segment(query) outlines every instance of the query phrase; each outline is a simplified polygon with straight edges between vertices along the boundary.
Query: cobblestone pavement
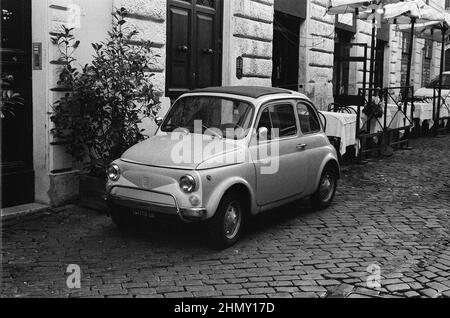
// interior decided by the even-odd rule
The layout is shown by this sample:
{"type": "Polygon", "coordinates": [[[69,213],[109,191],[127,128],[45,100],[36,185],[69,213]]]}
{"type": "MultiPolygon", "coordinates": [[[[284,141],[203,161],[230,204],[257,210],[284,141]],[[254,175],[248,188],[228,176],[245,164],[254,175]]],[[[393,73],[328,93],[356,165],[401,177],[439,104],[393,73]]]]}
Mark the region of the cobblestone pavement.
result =
{"type": "Polygon", "coordinates": [[[129,235],[121,234],[106,216],[76,207],[68,207],[55,212],[16,221],[3,229],[2,297],[193,297],[229,296],[259,297],[450,297],[450,223],[450,135],[442,138],[419,139],[413,142],[414,150],[397,152],[390,158],[345,168],[334,207],[319,213],[313,212],[306,202],[296,203],[271,212],[256,219],[241,242],[228,250],[218,251],[209,247],[200,226],[169,225],[148,228],[147,233],[129,235]],[[82,272],[82,289],[70,291],[66,286],[66,269],[69,264],[80,264],[82,272]],[[378,267],[381,271],[381,288],[369,288],[367,282],[378,267]]]}

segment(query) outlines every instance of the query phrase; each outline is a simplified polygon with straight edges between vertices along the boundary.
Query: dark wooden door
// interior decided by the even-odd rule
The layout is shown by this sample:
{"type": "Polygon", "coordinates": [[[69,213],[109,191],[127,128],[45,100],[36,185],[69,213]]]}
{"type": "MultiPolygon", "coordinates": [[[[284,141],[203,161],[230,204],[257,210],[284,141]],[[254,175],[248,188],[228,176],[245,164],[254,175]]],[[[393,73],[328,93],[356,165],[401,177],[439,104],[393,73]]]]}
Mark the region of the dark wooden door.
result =
{"type": "Polygon", "coordinates": [[[272,80],[273,86],[298,91],[299,87],[298,86],[299,76],[298,72],[299,68],[299,51],[300,39],[299,35],[300,29],[300,18],[295,17],[281,12],[275,11],[273,44],[273,69],[272,80]]]}
{"type": "Polygon", "coordinates": [[[221,84],[222,30],[222,1],[218,0],[168,0],[168,7],[167,53],[167,95],[170,97],[176,97],[186,92],[196,88],[202,88],[212,86],[217,86],[221,84]]]}
{"type": "Polygon", "coordinates": [[[1,203],[2,207],[6,207],[33,202],[34,198],[34,182],[32,136],[32,96],[31,91],[32,87],[31,72],[31,0],[1,0],[1,77],[2,109],[1,130],[1,175],[2,179],[1,190],[2,198],[1,203]],[[16,99],[8,99],[14,94],[18,94],[16,99]],[[10,102],[6,109],[5,102],[10,102]]]}

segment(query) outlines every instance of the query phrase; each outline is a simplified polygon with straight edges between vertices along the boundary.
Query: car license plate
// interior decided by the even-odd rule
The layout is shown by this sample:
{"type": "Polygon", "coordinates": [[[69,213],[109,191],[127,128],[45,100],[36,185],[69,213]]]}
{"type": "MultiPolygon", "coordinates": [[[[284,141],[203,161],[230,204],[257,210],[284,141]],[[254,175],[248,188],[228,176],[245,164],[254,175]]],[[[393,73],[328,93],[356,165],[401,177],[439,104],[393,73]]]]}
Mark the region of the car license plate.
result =
{"type": "Polygon", "coordinates": [[[133,215],[135,216],[147,218],[154,219],[156,217],[154,213],[148,211],[138,210],[133,210],[133,215]]]}

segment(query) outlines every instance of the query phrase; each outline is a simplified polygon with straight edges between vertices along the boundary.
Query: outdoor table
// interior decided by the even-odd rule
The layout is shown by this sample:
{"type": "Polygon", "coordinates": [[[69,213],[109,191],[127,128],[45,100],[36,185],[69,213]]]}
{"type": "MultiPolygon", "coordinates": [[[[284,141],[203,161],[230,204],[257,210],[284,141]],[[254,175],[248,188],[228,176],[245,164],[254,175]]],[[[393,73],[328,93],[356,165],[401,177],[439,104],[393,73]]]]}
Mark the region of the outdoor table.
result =
{"type": "MultiPolygon", "coordinates": [[[[419,120],[419,125],[422,126],[423,122],[428,121],[430,125],[433,125],[433,103],[414,103],[415,109],[413,113],[413,118],[419,120]]],[[[396,129],[394,128],[399,128],[405,125],[405,116],[403,113],[399,112],[395,115],[398,110],[398,106],[394,104],[388,104],[388,111],[390,111],[393,119],[389,128],[396,129]]],[[[409,119],[410,114],[410,110],[411,104],[408,104],[408,108],[406,115],[409,119]]],[[[403,110],[403,105],[400,105],[402,108],[403,110]]],[[[389,126],[389,121],[388,124],[389,126]]]]}
{"type": "Polygon", "coordinates": [[[413,116],[415,119],[419,119],[419,123],[422,127],[422,125],[424,121],[429,121],[431,125],[432,124],[433,118],[433,104],[431,103],[414,103],[415,110],[414,111],[413,116]]]}
{"type": "MultiPolygon", "coordinates": [[[[384,118],[386,115],[386,121],[388,126],[392,119],[393,114],[389,111],[385,115],[384,112],[384,107],[383,109],[383,116],[377,120],[376,118],[372,118],[371,120],[370,127],[370,134],[381,132],[384,130],[384,118]]],[[[368,118],[367,118],[366,114],[363,113],[363,107],[361,107],[361,121],[362,125],[360,127],[362,128],[367,127],[367,122],[368,118]]],[[[358,106],[348,106],[353,109],[354,109],[357,114],[358,111],[358,106]]]]}
{"type": "Polygon", "coordinates": [[[337,137],[341,139],[340,147],[339,151],[342,156],[346,153],[348,146],[357,146],[356,133],[357,114],[338,113],[325,111],[320,112],[326,117],[327,123],[326,131],[326,135],[330,137],[337,137]]]}
{"type": "Polygon", "coordinates": [[[387,128],[390,129],[396,129],[404,127],[409,125],[411,123],[407,120],[410,118],[410,113],[409,106],[406,115],[402,112],[403,110],[404,105],[388,104],[387,108],[387,112],[390,112],[391,116],[391,121],[387,121],[387,128]],[[402,111],[399,110],[399,106],[400,108],[402,111]]]}
{"type": "MultiPolygon", "coordinates": [[[[440,118],[446,118],[450,117],[450,110],[446,107],[442,107],[440,113],[440,118]]],[[[446,126],[448,122],[448,119],[445,119],[444,121],[444,125],[446,126]]]]}
{"type": "MultiPolygon", "coordinates": [[[[442,105],[439,118],[446,118],[450,117],[450,98],[448,97],[445,98],[445,104],[447,105],[442,105]]],[[[448,119],[445,119],[444,121],[444,125],[446,126],[448,122],[448,119]]]]}

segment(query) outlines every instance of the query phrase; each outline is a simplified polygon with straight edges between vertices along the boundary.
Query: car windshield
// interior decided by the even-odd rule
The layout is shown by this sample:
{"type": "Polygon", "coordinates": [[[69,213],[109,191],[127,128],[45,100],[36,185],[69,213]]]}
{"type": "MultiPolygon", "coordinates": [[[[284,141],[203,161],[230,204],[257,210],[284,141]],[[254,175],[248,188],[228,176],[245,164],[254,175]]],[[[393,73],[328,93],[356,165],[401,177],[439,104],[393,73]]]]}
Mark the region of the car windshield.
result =
{"type": "Polygon", "coordinates": [[[230,139],[241,139],[248,135],[253,115],[253,106],[249,103],[238,100],[207,96],[198,96],[194,97],[186,97],[177,101],[170,111],[161,127],[161,131],[166,132],[182,131],[183,130],[193,133],[199,133],[222,137],[230,139]]]}
{"type": "MultiPolygon", "coordinates": [[[[443,74],[442,88],[446,89],[450,89],[450,74],[443,74]]],[[[438,76],[430,82],[430,84],[425,87],[427,88],[438,88],[439,86],[439,76],[438,76]]]]}

